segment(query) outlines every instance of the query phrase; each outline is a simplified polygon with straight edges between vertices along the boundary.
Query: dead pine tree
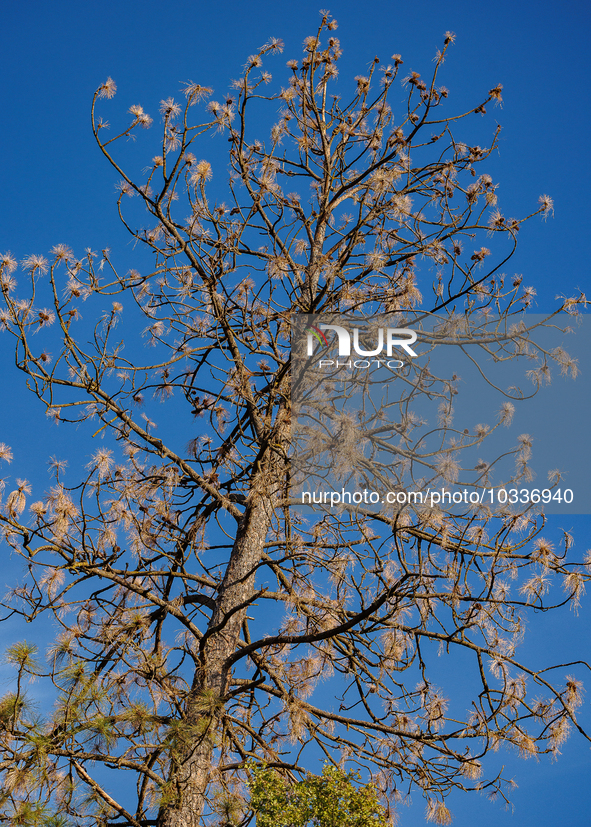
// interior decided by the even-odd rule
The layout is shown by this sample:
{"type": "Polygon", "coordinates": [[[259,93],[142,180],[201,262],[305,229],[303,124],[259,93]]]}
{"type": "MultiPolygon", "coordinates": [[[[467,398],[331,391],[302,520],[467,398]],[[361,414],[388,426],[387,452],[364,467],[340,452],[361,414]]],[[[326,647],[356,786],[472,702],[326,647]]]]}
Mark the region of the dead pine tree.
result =
{"type": "MultiPolygon", "coordinates": [[[[2,539],[24,562],[24,576],[3,603],[30,623],[30,635],[52,623],[56,634],[48,658],[31,643],[16,643],[6,653],[16,680],[0,702],[2,818],[12,823],[194,827],[219,814],[219,824],[246,824],[250,818],[245,782],[253,762],[294,781],[313,766],[309,752],[370,778],[389,812],[414,789],[425,795],[428,819],[449,824],[446,796],[455,788],[505,793],[507,782],[484,755],[501,744],[516,748],[524,757],[556,752],[573,726],[581,692],[577,666],[550,672],[521,662],[516,651],[527,612],[580,598],[588,573],[565,537],[562,548],[543,538],[544,520],[531,509],[476,507],[324,510],[307,516],[294,508],[290,474],[291,406],[290,322],[298,313],[439,318],[432,340],[477,335],[483,318],[496,314],[501,332],[481,344],[506,359],[534,347],[528,330],[505,332],[531,300],[534,291],[502,273],[525,221],[553,210],[548,196],[525,218],[504,218],[486,162],[497,146],[498,130],[484,147],[463,143],[457,133],[502,98],[497,85],[465,112],[453,112],[439,78],[454,35],[446,34],[428,79],[404,67],[400,55],[372,63],[364,75],[337,80],[340,51],[336,21],[327,14],[277,85],[267,70],[284,46],[274,38],[250,56],[229,97],[216,102],[211,89],[187,82],[180,98],[161,101],[161,127],[137,104],[117,133],[99,117],[117,91],[111,78],[99,87],[92,103],[93,130],[100,150],[120,179],[117,203],[121,219],[136,242],[137,267],[124,273],[108,250],[76,256],[64,243],[18,264],[8,253],[1,260],[3,348],[13,345],[17,364],[48,417],[88,441],[87,456],[57,458],[51,490],[35,492],[21,479],[3,500],[2,539]],[[469,702],[442,691],[437,652],[465,667],[469,702]],[[120,158],[138,155],[145,138],[130,149],[126,139],[151,126],[158,136],[144,175],[136,180],[120,158]],[[41,712],[34,706],[27,678],[34,676],[56,703],[41,712]]],[[[412,368],[403,385],[411,401],[394,409],[379,450],[391,452],[389,466],[373,457],[384,485],[403,486],[419,465],[424,482],[459,479],[462,449],[479,445],[511,418],[512,404],[506,399],[494,426],[456,431],[451,414],[454,380],[412,368]],[[412,416],[413,399],[434,393],[443,405],[437,450],[427,449],[421,419],[412,416]]],[[[515,446],[516,479],[527,479],[528,439],[515,446]]],[[[343,464],[362,462],[353,421],[343,464]]],[[[551,355],[538,351],[537,371],[547,371],[551,355]]],[[[12,460],[11,448],[2,444],[1,460],[12,460]]],[[[486,483],[483,468],[473,490],[486,483]]],[[[563,308],[576,312],[578,297],[563,308]]]]}

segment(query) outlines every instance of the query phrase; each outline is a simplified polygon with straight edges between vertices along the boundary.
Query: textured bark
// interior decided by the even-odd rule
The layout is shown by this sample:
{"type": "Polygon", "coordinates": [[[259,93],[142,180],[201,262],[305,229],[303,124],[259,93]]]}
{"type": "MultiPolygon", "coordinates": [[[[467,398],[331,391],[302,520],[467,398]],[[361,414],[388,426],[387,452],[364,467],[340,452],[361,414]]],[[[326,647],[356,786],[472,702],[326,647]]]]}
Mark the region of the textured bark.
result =
{"type": "Polygon", "coordinates": [[[185,717],[187,741],[179,747],[177,763],[171,769],[172,801],[161,808],[158,819],[158,827],[196,827],[200,824],[207,787],[211,778],[215,731],[218,727],[220,707],[228,685],[230,671],[225,665],[228,658],[236,649],[248,604],[254,593],[256,567],[261,558],[270,521],[270,501],[259,494],[254,502],[249,503],[239,527],[230,559],[206,635],[203,651],[202,667],[196,671],[185,717]],[[211,710],[204,710],[207,699],[211,700],[211,710]]]}

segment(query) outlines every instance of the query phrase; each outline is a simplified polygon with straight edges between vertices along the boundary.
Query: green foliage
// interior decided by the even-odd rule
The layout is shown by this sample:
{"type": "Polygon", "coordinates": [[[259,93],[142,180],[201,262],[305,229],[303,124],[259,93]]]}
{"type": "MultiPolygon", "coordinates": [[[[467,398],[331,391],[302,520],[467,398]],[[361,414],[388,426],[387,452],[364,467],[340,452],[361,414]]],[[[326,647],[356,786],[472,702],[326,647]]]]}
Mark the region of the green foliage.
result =
{"type": "Polygon", "coordinates": [[[25,704],[25,700],[14,693],[9,693],[0,699],[0,729],[4,729],[10,726],[17,719],[25,704]]]}
{"type": "Polygon", "coordinates": [[[129,708],[123,712],[122,719],[127,722],[133,731],[138,734],[143,734],[151,732],[157,727],[157,721],[151,710],[146,703],[138,702],[130,702],[129,708]]]}
{"type": "Polygon", "coordinates": [[[22,802],[21,804],[11,817],[10,824],[16,827],[67,827],[68,822],[63,816],[54,814],[46,807],[37,803],[22,802]]]}
{"type": "Polygon", "coordinates": [[[276,771],[265,767],[251,767],[251,778],[249,782],[252,809],[256,812],[257,827],[346,827],[385,827],[388,823],[384,807],[380,803],[377,791],[371,784],[360,784],[360,773],[351,771],[347,773],[326,763],[320,776],[308,774],[304,780],[291,784],[276,771]]]}
{"type": "Polygon", "coordinates": [[[22,641],[10,646],[6,651],[6,659],[8,663],[17,665],[19,669],[34,674],[39,669],[39,665],[35,657],[38,651],[38,647],[34,644],[29,643],[26,641],[22,641]]]}

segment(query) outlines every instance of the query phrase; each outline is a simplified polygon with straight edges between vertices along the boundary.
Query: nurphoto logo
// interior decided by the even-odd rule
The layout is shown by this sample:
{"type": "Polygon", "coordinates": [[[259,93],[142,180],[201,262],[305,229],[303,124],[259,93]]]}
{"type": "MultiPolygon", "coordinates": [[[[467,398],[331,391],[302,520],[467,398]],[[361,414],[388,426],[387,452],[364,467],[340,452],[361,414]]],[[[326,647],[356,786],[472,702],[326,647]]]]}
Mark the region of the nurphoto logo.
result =
{"type": "MultiPolygon", "coordinates": [[[[394,348],[399,348],[412,358],[419,356],[410,346],[417,341],[417,333],[411,329],[403,328],[379,328],[377,332],[377,345],[372,349],[364,349],[360,343],[360,328],[353,328],[351,332],[341,325],[319,323],[309,327],[305,331],[307,335],[307,353],[309,357],[314,355],[315,347],[319,344],[321,348],[329,348],[329,341],[324,331],[333,331],[337,335],[338,353],[339,358],[350,357],[352,347],[355,354],[365,358],[340,364],[338,360],[330,359],[319,359],[319,368],[332,366],[341,367],[369,368],[372,363],[366,358],[383,355],[385,349],[388,360],[384,364],[390,368],[401,368],[405,363],[399,359],[390,359],[394,354],[394,348]]],[[[382,365],[382,360],[373,360],[373,364],[382,365]]],[[[366,339],[368,331],[362,331],[366,339]]]]}

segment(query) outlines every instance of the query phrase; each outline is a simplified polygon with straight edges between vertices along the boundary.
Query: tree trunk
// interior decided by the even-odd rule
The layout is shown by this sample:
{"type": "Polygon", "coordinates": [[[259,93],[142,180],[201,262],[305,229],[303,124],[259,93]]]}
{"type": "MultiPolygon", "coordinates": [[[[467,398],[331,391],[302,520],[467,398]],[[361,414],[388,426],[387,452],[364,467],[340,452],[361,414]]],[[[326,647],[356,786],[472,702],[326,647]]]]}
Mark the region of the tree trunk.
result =
{"type": "Polygon", "coordinates": [[[222,700],[226,692],[230,675],[225,663],[237,646],[248,603],[254,592],[256,566],[261,559],[270,522],[271,499],[257,493],[255,502],[250,502],[240,523],[230,558],[209,625],[203,652],[203,666],[196,671],[186,710],[184,736],[178,746],[176,760],[171,765],[169,801],[161,806],[157,823],[159,827],[197,827],[201,822],[206,790],[211,778],[215,735],[218,726],[222,700]]]}

